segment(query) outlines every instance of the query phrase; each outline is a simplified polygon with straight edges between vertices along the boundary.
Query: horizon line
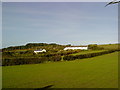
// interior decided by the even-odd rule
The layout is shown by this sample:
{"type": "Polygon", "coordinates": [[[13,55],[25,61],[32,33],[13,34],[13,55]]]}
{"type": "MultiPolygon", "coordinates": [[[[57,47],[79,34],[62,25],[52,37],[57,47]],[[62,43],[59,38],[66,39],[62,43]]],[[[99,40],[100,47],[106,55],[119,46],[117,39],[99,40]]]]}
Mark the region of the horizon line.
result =
{"type": "MultiPolygon", "coordinates": [[[[52,43],[53,42],[49,43],[42,42],[45,44],[54,44],[61,45],[65,45],[78,46],[86,45],[95,44],[100,45],[113,44],[120,44],[119,42],[113,43],[95,43],[85,44],[81,44],[77,45],[76,43],[76,45],[68,43],[69,44],[65,44],[55,43],[54,42],[52,43]]],[[[27,43],[23,45],[24,44],[20,45],[12,45],[0,48],[1,49],[12,47],[23,46],[24,46],[31,43],[31,44],[37,44],[37,42],[31,42],[29,43],[27,43]]],[[[39,41],[38,43],[40,44],[39,41]]]]}

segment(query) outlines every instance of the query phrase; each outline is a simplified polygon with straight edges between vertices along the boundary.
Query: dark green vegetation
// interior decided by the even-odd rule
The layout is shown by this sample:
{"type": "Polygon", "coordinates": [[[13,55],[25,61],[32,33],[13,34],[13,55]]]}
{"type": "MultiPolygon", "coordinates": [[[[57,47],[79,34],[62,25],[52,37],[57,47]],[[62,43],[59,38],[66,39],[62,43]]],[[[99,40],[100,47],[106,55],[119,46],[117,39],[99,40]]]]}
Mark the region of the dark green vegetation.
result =
{"type": "Polygon", "coordinates": [[[88,45],[89,50],[85,51],[77,50],[72,50],[64,51],[63,49],[68,46],[71,46],[69,45],[60,45],[52,43],[53,44],[39,43],[29,43],[24,46],[20,46],[10,47],[2,49],[2,65],[5,66],[17,65],[30,64],[34,64],[48,62],[52,62],[50,61],[54,62],[64,60],[72,60],[79,59],[88,58],[100,55],[110,53],[113,51],[117,51],[119,50],[118,48],[118,44],[101,45],[93,44],[88,45]],[[47,52],[46,53],[42,53],[36,54],[35,55],[34,50],[38,50],[41,49],[46,49],[47,52]]]}
{"type": "Polygon", "coordinates": [[[112,53],[118,50],[105,50],[107,51],[102,51],[91,53],[82,54],[78,55],[65,55],[63,58],[63,60],[67,60],[67,61],[79,59],[89,58],[102,55],[112,53]]]}
{"type": "Polygon", "coordinates": [[[3,88],[41,88],[47,86],[51,86],[51,88],[117,88],[118,82],[118,52],[114,52],[116,53],[112,53],[99,56],[91,58],[83,59],[79,59],[72,61],[54,62],[45,63],[41,64],[21,65],[13,66],[6,66],[2,68],[3,70],[3,88]]]}
{"type": "Polygon", "coordinates": [[[2,54],[3,58],[2,59],[2,65],[5,66],[15,65],[30,64],[34,64],[46,62],[53,61],[61,61],[61,56],[70,54],[75,53],[76,53],[80,50],[70,51],[66,51],[62,50],[68,45],[64,46],[64,45],[53,44],[39,43],[38,43],[30,43],[24,46],[20,46],[12,47],[5,48],[1,51],[3,51],[2,54]],[[41,49],[46,49],[47,52],[46,53],[42,53],[36,54],[35,55],[34,50],[38,50],[41,49]]]}

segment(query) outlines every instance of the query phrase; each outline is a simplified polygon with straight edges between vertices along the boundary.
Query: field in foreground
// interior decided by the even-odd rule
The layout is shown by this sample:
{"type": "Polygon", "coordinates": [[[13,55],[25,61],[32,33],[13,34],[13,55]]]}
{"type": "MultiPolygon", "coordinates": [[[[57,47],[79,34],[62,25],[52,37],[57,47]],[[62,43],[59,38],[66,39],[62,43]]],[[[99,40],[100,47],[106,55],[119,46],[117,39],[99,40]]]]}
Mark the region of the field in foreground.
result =
{"type": "Polygon", "coordinates": [[[3,88],[40,88],[51,85],[53,89],[54,88],[117,88],[118,82],[118,53],[116,52],[114,53],[108,54],[100,56],[94,57],[95,58],[84,59],[72,61],[55,62],[39,64],[26,65],[16,66],[7,66],[2,68],[3,72],[3,84],[2,82],[3,88]]]}

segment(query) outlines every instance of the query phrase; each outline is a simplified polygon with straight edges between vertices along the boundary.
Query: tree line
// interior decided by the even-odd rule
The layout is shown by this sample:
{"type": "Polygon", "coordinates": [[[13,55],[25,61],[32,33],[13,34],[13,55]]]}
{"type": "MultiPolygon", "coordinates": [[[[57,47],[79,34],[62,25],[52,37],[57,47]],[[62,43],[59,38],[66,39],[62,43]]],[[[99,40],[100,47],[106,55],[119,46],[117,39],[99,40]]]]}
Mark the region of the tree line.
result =
{"type": "Polygon", "coordinates": [[[35,47],[40,47],[49,46],[47,47],[52,46],[63,46],[55,43],[46,44],[48,43],[28,43],[28,44],[20,46],[12,46],[5,48],[2,49],[2,51],[6,51],[17,50],[28,49],[37,48],[35,47]]]}

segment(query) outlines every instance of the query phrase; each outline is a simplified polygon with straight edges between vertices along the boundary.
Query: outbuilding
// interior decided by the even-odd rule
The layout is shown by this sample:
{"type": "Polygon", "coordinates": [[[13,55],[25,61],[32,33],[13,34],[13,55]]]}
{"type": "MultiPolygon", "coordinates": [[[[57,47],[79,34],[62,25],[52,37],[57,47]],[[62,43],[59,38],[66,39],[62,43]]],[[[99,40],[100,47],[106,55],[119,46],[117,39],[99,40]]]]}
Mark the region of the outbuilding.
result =
{"type": "Polygon", "coordinates": [[[46,50],[45,49],[41,49],[39,50],[35,50],[34,53],[38,54],[39,53],[46,52],[46,50]]]}
{"type": "Polygon", "coordinates": [[[88,46],[72,46],[70,47],[65,47],[64,50],[88,50],[88,46]]]}

